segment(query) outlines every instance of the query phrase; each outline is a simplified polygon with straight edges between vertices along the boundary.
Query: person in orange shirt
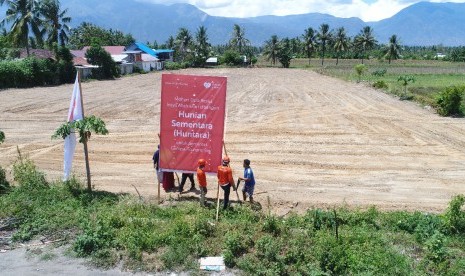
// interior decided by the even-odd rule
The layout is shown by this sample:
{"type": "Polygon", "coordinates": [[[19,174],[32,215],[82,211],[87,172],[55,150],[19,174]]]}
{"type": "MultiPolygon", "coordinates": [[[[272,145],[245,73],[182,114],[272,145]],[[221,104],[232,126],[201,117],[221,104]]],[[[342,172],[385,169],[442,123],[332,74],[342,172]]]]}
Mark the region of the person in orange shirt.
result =
{"type": "Polygon", "coordinates": [[[232,186],[234,191],[236,190],[233,177],[232,175],[232,171],[229,165],[230,160],[228,156],[224,156],[222,160],[222,165],[218,167],[217,175],[218,179],[218,185],[223,189],[224,193],[224,202],[223,209],[227,209],[229,202],[229,198],[231,186],[232,186]]]}
{"type": "Polygon", "coordinates": [[[207,186],[206,175],[204,171],[205,165],[206,165],[206,161],[203,159],[199,159],[198,162],[197,174],[197,178],[199,185],[201,194],[200,197],[200,202],[201,206],[205,206],[205,196],[207,192],[207,186]]]}

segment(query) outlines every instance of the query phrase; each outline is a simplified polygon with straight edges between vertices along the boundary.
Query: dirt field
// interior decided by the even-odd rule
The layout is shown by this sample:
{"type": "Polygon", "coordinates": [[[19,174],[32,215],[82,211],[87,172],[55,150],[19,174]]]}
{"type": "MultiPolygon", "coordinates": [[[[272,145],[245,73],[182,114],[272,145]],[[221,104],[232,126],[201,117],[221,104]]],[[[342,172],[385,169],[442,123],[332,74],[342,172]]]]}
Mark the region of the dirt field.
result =
{"type": "MultiPolygon", "coordinates": [[[[292,209],[299,212],[313,206],[328,207],[345,204],[355,207],[377,206],[388,210],[399,209],[441,212],[454,194],[465,193],[465,119],[443,118],[414,103],[402,101],[360,84],[349,83],[304,70],[255,68],[251,69],[188,69],[174,73],[224,76],[228,77],[227,115],[225,139],[235,176],[242,172],[241,160],[249,158],[256,177],[256,199],[266,208],[268,195],[275,213],[283,214],[292,209]]],[[[100,116],[106,123],[110,134],[106,136],[92,136],[89,146],[93,186],[100,190],[135,193],[134,185],[145,198],[156,199],[155,175],[151,159],[158,141],[161,72],[108,81],[91,81],[82,84],[85,114],[100,116]]],[[[0,129],[4,131],[7,139],[0,147],[0,165],[10,171],[12,162],[17,158],[16,145],[31,158],[50,180],[59,179],[62,175],[63,141],[50,139],[53,132],[66,118],[73,85],[65,86],[28,89],[13,89],[0,91],[0,129]]],[[[75,174],[85,181],[85,169],[82,146],[78,144],[74,167],[75,174]]],[[[209,176],[209,196],[214,197],[216,193],[214,176],[209,176]]],[[[230,198],[236,199],[234,192],[230,198]]],[[[170,197],[162,192],[164,198],[170,197]]]]}

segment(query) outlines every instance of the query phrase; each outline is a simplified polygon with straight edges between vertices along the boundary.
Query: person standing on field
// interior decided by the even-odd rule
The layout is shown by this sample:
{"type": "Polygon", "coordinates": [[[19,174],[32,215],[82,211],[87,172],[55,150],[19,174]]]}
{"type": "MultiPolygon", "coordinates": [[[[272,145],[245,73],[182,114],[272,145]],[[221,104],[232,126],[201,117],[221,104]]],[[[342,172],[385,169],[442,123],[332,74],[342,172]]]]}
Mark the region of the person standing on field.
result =
{"type": "Polygon", "coordinates": [[[224,156],[222,160],[222,165],[218,166],[217,176],[218,180],[218,184],[224,192],[224,202],[223,209],[227,209],[229,202],[229,200],[230,190],[232,186],[234,191],[236,190],[233,177],[231,168],[229,166],[230,160],[228,156],[224,156]]]}
{"type": "Polygon", "coordinates": [[[254,175],[251,167],[250,166],[250,160],[246,158],[243,162],[244,172],[244,176],[239,178],[240,181],[244,181],[244,186],[242,190],[243,196],[244,201],[246,201],[247,195],[249,196],[250,203],[253,203],[253,197],[255,182],[254,175]]]}
{"type": "Polygon", "coordinates": [[[198,181],[201,194],[200,197],[200,202],[201,206],[205,206],[205,196],[207,192],[207,186],[206,175],[204,171],[205,165],[206,165],[206,161],[203,159],[199,159],[198,162],[197,175],[197,179],[198,181]]]}
{"type": "Polygon", "coordinates": [[[189,179],[191,184],[191,186],[190,191],[194,191],[195,189],[194,174],[192,173],[182,173],[181,182],[179,188],[179,193],[181,193],[183,192],[183,188],[185,184],[187,179],[189,179]]]}
{"type": "Polygon", "coordinates": [[[154,169],[155,169],[157,174],[158,184],[159,186],[163,181],[163,171],[162,173],[159,169],[159,151],[160,145],[158,145],[158,147],[153,156],[152,161],[153,159],[154,169]]]}

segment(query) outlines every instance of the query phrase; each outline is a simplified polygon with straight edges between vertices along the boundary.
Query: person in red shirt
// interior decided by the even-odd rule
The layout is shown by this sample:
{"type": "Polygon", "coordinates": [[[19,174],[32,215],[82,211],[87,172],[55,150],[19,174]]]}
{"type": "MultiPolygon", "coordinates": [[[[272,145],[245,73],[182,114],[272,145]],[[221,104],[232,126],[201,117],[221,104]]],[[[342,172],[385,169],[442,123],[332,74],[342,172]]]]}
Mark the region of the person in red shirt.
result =
{"type": "Polygon", "coordinates": [[[205,196],[207,192],[207,186],[206,175],[204,171],[205,165],[206,165],[206,161],[203,159],[199,159],[198,162],[197,174],[197,178],[199,185],[201,194],[200,197],[200,202],[201,206],[205,206],[205,196]]]}
{"type": "Polygon", "coordinates": [[[232,186],[234,191],[236,190],[233,177],[231,168],[229,166],[230,160],[228,156],[224,156],[222,160],[222,165],[218,167],[217,175],[218,179],[218,185],[223,189],[224,193],[224,202],[223,209],[227,209],[229,202],[229,198],[231,186],[232,186]]]}

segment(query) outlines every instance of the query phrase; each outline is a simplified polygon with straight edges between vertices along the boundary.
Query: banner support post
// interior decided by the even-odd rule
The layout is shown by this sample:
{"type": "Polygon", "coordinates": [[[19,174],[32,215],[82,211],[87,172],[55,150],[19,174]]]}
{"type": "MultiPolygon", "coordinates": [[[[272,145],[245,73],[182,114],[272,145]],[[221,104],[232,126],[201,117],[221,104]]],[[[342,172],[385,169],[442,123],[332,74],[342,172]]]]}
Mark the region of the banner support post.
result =
{"type": "MultiPolygon", "coordinates": [[[[90,166],[89,162],[88,149],[87,143],[88,137],[87,133],[84,133],[83,141],[85,160],[86,167],[87,183],[87,188],[90,192],[92,190],[91,181],[90,166]]],[[[77,72],[78,76],[79,88],[81,102],[82,114],[83,118],[85,118],[85,117],[82,93],[81,80],[81,71],[78,67],[77,72]]]]}

